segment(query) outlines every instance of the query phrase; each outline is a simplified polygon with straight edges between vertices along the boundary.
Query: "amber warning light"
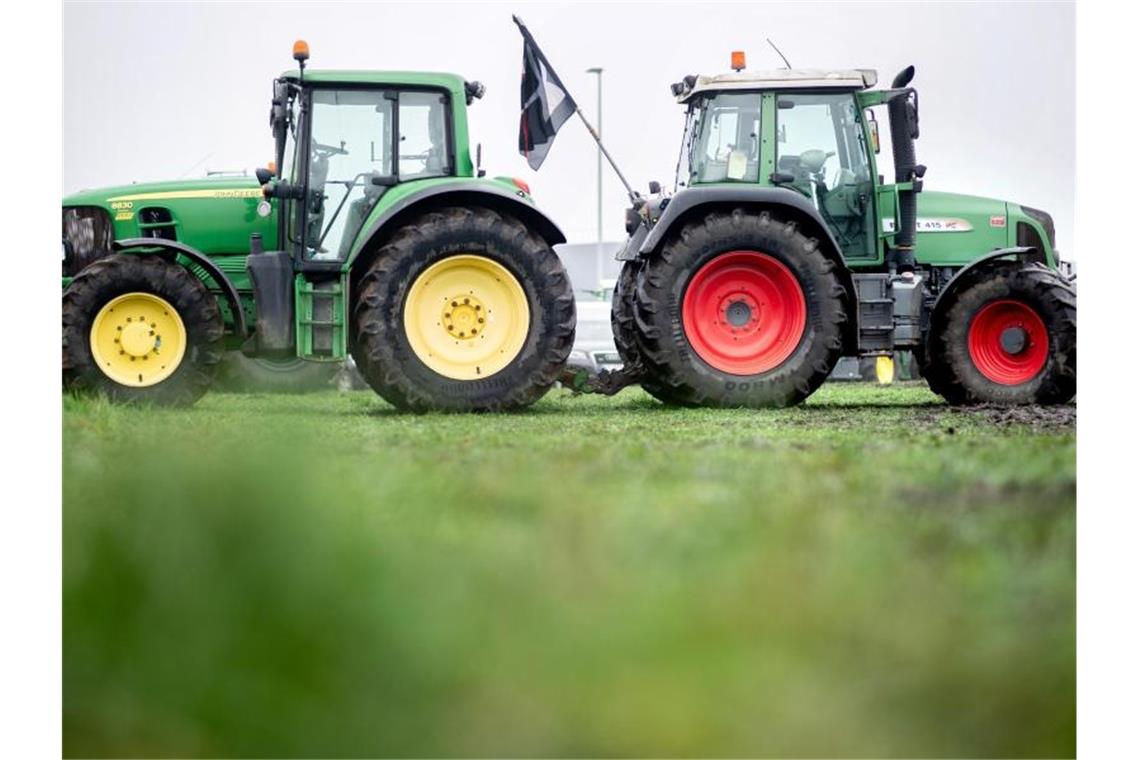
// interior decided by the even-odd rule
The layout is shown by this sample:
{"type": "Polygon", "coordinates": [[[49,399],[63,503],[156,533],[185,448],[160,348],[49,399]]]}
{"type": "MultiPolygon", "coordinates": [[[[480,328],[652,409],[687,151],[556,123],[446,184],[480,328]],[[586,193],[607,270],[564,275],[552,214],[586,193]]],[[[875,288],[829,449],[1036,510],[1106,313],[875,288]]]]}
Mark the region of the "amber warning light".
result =
{"type": "Polygon", "coordinates": [[[733,51],[731,54],[731,68],[737,72],[742,71],[745,67],[745,55],[744,51],[733,51]]]}
{"type": "Polygon", "coordinates": [[[304,40],[296,40],[293,46],[293,58],[299,62],[306,61],[309,57],[309,44],[304,40]]]}

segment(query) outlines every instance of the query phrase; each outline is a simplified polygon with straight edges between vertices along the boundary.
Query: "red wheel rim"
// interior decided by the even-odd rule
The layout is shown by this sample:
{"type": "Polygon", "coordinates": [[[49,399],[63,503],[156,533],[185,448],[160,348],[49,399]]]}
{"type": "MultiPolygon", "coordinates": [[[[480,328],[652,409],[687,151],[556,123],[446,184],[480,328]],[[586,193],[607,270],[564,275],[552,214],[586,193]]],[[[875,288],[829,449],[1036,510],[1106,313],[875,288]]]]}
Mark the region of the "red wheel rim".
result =
{"type": "Polygon", "coordinates": [[[988,303],[973,316],[968,333],[968,348],[971,359],[981,374],[993,382],[1004,385],[1017,385],[1030,381],[1040,373],[1046,364],[1049,348],[1048,332],[1040,315],[1029,305],[1019,301],[1005,299],[988,303]]]}
{"type": "Polygon", "coordinates": [[[795,351],[805,331],[807,319],[806,301],[800,284],[790,269],[774,257],[755,251],[733,251],[719,255],[701,267],[691,279],[684,294],[682,309],[683,326],[687,339],[700,358],[717,370],[736,375],[760,374],[778,367],[795,351]]]}

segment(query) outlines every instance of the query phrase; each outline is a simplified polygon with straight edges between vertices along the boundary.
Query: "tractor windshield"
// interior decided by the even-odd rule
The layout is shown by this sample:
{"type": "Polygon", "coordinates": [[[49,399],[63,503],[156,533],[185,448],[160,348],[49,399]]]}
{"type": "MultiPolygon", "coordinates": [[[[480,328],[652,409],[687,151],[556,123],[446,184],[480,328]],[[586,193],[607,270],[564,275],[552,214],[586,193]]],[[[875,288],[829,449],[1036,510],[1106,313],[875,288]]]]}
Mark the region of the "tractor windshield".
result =
{"type": "Polygon", "coordinates": [[[759,93],[719,93],[704,99],[690,111],[690,128],[687,135],[689,163],[688,172],[688,183],[758,182],[760,158],[760,121],[761,97],[759,93]]]}

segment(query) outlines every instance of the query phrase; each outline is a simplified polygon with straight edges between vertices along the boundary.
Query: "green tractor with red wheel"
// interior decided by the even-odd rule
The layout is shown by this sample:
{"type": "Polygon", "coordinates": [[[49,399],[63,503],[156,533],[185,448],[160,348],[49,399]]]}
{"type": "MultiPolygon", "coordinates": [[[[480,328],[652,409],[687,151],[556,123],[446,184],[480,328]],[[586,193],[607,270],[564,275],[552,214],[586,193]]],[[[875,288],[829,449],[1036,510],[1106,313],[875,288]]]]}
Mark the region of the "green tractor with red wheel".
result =
{"type": "Polygon", "coordinates": [[[605,391],[636,380],[652,395],[669,404],[732,407],[787,406],[804,400],[826,379],[841,356],[871,357],[911,351],[931,389],[951,403],[1052,404],[1070,402],[1076,391],[1076,288],[1057,255],[1053,222],[1049,214],[1014,202],[923,190],[925,168],[914,160],[919,124],[913,66],[900,73],[888,89],[875,89],[877,74],[869,70],[745,72],[742,53],[734,53],[732,73],[686,77],[671,88],[687,113],[675,192],[663,193],[657,183],[626,212],[627,241],[616,257],[624,263],[613,297],[612,320],[615,342],[625,364],[622,379],[598,384],[605,391]],[[893,182],[886,182],[878,170],[880,113],[885,108],[893,157],[893,182]]]}
{"type": "Polygon", "coordinates": [[[452,74],[363,71],[307,71],[308,46],[301,40],[293,48],[298,67],[274,80],[270,118],[276,160],[254,178],[217,178],[86,190],[63,199],[63,380],[66,388],[101,393],[119,401],[182,405],[195,402],[212,384],[219,364],[228,351],[286,366],[298,362],[338,365],[350,355],[367,383],[397,408],[419,411],[495,411],[525,407],[545,394],[562,372],[575,335],[575,308],[570,282],[552,246],[566,241],[556,225],[536,207],[525,182],[506,177],[487,178],[469,148],[467,107],[483,94],[483,85],[452,74]]]}

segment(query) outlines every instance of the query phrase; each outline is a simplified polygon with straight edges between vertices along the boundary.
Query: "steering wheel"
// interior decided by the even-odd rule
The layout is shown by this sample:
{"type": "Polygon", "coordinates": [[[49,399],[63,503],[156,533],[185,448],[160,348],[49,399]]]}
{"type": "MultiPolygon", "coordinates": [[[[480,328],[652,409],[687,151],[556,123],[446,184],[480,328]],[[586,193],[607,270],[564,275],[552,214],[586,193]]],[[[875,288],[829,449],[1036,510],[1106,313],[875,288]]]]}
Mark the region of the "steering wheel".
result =
{"type": "Polygon", "coordinates": [[[800,161],[802,166],[811,174],[819,174],[823,169],[828,160],[836,155],[835,151],[826,152],[818,149],[809,149],[800,154],[800,161]]]}
{"type": "Polygon", "coordinates": [[[341,141],[340,147],[332,146],[323,144],[313,141],[312,146],[314,152],[318,158],[327,158],[333,155],[348,155],[349,151],[346,150],[344,141],[341,141]]]}

